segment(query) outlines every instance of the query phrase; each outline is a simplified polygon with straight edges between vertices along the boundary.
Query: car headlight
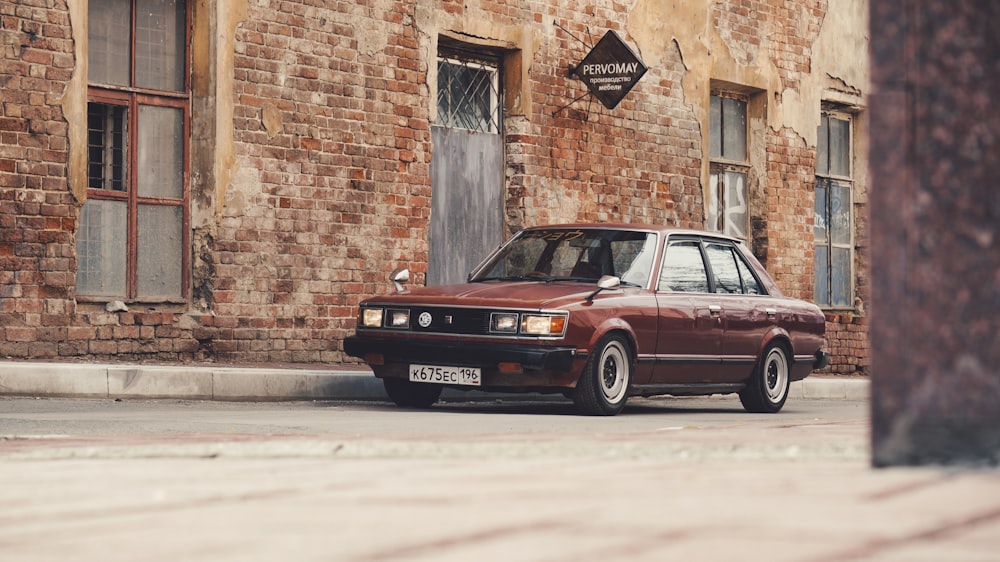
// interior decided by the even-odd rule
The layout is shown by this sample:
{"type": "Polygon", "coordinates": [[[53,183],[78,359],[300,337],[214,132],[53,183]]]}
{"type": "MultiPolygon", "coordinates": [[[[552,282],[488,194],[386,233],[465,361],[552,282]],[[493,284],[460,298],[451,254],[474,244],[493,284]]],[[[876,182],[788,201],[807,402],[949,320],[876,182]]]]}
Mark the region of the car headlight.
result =
{"type": "Polygon", "coordinates": [[[383,313],[383,309],[379,308],[366,308],[362,310],[362,325],[367,328],[377,328],[382,326],[383,313]]]}
{"type": "Polygon", "coordinates": [[[566,325],[566,316],[562,315],[531,315],[527,314],[522,317],[521,324],[521,332],[525,334],[534,335],[563,335],[566,325]]]}
{"type": "Polygon", "coordinates": [[[490,331],[496,333],[516,334],[518,329],[519,314],[515,313],[492,313],[490,321],[490,331]]]}
{"type": "Polygon", "coordinates": [[[405,309],[388,309],[388,327],[397,328],[409,328],[409,318],[410,320],[409,310],[405,309]]]}

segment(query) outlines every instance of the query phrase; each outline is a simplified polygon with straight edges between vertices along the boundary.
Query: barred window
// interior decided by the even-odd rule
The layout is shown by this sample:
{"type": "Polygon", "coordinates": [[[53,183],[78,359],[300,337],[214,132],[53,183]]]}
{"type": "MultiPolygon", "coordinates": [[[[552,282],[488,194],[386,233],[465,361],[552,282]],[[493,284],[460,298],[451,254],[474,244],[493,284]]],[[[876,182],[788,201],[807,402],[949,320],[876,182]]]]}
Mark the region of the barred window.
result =
{"type": "Polygon", "coordinates": [[[468,60],[454,56],[441,56],[438,60],[438,107],[437,124],[445,127],[467,129],[475,132],[498,133],[500,129],[500,100],[499,63],[480,60],[468,60]]]}

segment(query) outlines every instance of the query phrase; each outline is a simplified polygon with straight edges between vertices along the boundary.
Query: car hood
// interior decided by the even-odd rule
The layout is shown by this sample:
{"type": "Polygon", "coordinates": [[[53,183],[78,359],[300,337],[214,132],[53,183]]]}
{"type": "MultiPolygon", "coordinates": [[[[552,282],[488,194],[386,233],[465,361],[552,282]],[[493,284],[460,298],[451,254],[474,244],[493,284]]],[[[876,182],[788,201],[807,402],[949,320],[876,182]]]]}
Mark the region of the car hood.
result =
{"type": "Polygon", "coordinates": [[[557,308],[568,304],[582,302],[597,289],[597,283],[559,281],[553,282],[529,281],[505,282],[489,281],[491,282],[470,283],[428,287],[415,287],[404,292],[368,298],[365,303],[410,304],[504,308],[557,308]]]}

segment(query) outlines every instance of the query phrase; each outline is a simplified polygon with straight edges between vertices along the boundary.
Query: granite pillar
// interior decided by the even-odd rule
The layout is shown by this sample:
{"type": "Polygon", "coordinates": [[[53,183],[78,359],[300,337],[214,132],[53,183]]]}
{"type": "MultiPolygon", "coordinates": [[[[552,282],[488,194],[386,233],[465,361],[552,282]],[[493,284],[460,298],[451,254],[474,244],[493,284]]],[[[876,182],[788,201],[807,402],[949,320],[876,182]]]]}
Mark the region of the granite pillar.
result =
{"type": "Polygon", "coordinates": [[[870,152],[871,236],[873,293],[871,310],[873,462],[875,466],[936,464],[997,465],[1000,460],[1000,3],[995,0],[870,0],[872,94],[869,101],[871,137],[870,152]]]}

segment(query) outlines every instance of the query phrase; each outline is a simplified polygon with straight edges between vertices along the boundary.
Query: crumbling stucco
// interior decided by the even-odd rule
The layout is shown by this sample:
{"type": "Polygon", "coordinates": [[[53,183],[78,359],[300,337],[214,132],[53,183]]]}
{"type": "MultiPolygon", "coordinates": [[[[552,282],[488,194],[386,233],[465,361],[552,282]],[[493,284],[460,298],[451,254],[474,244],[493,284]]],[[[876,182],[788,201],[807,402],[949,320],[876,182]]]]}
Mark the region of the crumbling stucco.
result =
{"type": "MultiPolygon", "coordinates": [[[[550,36],[549,32],[541,33],[530,24],[514,26],[493,23],[487,15],[480,13],[472,4],[467,4],[464,14],[457,16],[445,13],[426,3],[420,3],[415,10],[416,26],[421,35],[421,49],[424,54],[424,60],[436,61],[439,37],[443,35],[467,43],[511,52],[515,60],[505,62],[505,72],[504,111],[507,116],[516,115],[531,118],[531,82],[529,78],[531,63],[543,37],[550,36]]],[[[427,80],[428,92],[435,92],[437,84],[437,64],[429,64],[427,80]]],[[[429,109],[431,122],[436,119],[437,105],[431,102],[429,109]]]]}
{"type": "Polygon", "coordinates": [[[248,16],[248,0],[195,0],[191,50],[192,72],[192,146],[191,175],[192,227],[197,228],[212,224],[223,214],[226,192],[230,185],[236,165],[236,153],[234,137],[234,66],[236,29],[248,16]]]}
{"type": "Polygon", "coordinates": [[[72,76],[63,93],[61,101],[62,111],[68,125],[68,149],[69,153],[68,174],[68,183],[69,189],[75,200],[81,203],[87,199],[87,78],[89,68],[87,55],[88,37],[87,15],[88,7],[88,0],[67,0],[74,45],[75,64],[72,76]]]}
{"type": "MultiPolygon", "coordinates": [[[[818,33],[810,39],[809,14],[804,8],[791,15],[802,36],[812,40],[809,71],[786,84],[769,54],[771,31],[767,28],[771,24],[766,18],[754,32],[758,42],[739,41],[725,24],[715,27],[712,22],[712,3],[701,0],[676,0],[669,2],[654,0],[639,0],[629,15],[627,28],[647,64],[654,67],[674,42],[680,51],[687,73],[682,82],[685,100],[697,117],[703,131],[707,130],[709,116],[708,105],[712,84],[728,84],[768,93],[767,123],[775,132],[786,126],[804,139],[808,146],[815,147],[822,100],[846,101],[853,98],[853,105],[862,105],[862,93],[867,91],[867,62],[856,60],[856,53],[867,53],[867,9],[865,0],[848,0],[829,2],[818,33]]],[[[702,185],[708,186],[708,160],[704,158],[701,177],[702,185]]],[[[709,136],[703,134],[703,154],[708,154],[709,136]]]]}

